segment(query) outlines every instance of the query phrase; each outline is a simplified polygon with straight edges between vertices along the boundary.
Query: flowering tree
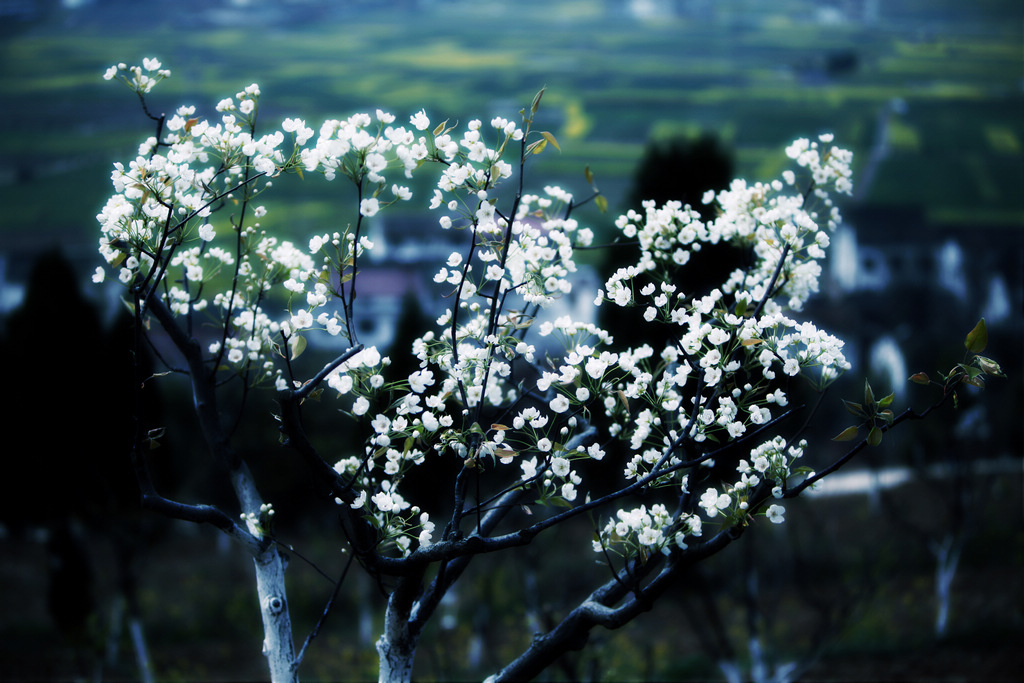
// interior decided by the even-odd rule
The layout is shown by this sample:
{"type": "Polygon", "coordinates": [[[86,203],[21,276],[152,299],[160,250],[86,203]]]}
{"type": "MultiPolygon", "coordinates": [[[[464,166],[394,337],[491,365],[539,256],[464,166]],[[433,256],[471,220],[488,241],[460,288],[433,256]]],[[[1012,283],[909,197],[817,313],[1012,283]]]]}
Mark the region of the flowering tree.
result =
{"type": "Polygon", "coordinates": [[[646,324],[668,326],[672,341],[660,349],[646,345],[642,329],[625,345],[591,322],[541,316],[555,300],[571,291],[576,250],[593,246],[594,233],[571,216],[575,207],[591,199],[604,208],[596,190],[583,202],[556,186],[534,195],[523,190],[527,161],[558,140],[532,128],[543,90],[522,113],[522,121],[470,121],[462,132],[419,111],[403,125],[384,111],[323,122],[318,134],[301,119],[285,119],[278,130],[258,131],[259,87],[253,84],[217,105],[218,120],[196,116],[194,107],[182,107],[170,118],[149,114],[144,95],[170,73],[148,58],[141,67],[112,66],[104,77],[123,81],[136,93],[158,129],[129,164],[115,163],[112,195],[101,212],[99,283],[111,272],[126,287],[140,346],[153,319],[177,351],[170,368],[187,377],[206,444],[228,473],[242,514],[171,500],[156,490],[141,453],[161,428],[138,424],[133,459],[145,506],[172,517],[213,525],[238,541],[253,557],[265,638],[263,646],[273,681],[294,681],[311,637],[295,652],[282,560],[268,527],[274,511],[232,440],[235,421],[222,406],[225,394],[236,391],[235,407],[259,386],[275,391],[283,440],[337,503],[344,542],[362,569],[390,586],[383,631],[377,643],[381,681],[410,681],[417,643],[429,619],[476,555],[519,549],[546,530],[583,515],[605,515],[585,547],[609,568],[610,577],[491,679],[530,679],[568,650],[582,648],[594,626],[617,628],[648,609],[682,571],[732,544],[760,517],[783,523],[783,501],[814,484],[903,418],[884,413],[891,397],[861,407],[869,434],[832,465],[817,474],[797,465],[808,446],[788,424],[790,383],[802,377],[820,392],[848,367],[841,340],[794,316],[816,288],[830,232],[841,219],[831,196],[851,192],[850,152],[832,145],[831,136],[796,141],[785,150],[797,167],[769,184],[734,181],[728,190],[702,198],[718,207],[717,219],[704,222],[693,208],[674,202],[630,212],[614,221],[623,238],[639,243],[639,260],[610,277],[593,305],[640,306],[646,324]],[[367,219],[413,197],[405,179],[434,170],[437,180],[429,200],[439,230],[454,233],[464,246],[439,265],[433,281],[451,305],[410,347],[419,369],[394,377],[379,350],[358,340],[360,264],[374,246],[366,234],[367,219]],[[298,244],[265,233],[257,222],[267,211],[258,201],[278,176],[290,173],[355,184],[352,225],[298,244]],[[673,282],[703,245],[732,242],[749,251],[749,263],[705,296],[681,291],[673,282]],[[322,393],[334,400],[364,444],[355,452],[326,452],[314,445],[303,424],[304,402],[322,393]],[[439,457],[457,464],[444,507],[427,510],[405,496],[424,463],[439,457]],[[307,377],[296,360],[314,334],[344,339],[347,350],[307,377]],[[618,481],[584,478],[598,460],[618,481]],[[200,343],[200,329],[216,332],[200,343]]]}

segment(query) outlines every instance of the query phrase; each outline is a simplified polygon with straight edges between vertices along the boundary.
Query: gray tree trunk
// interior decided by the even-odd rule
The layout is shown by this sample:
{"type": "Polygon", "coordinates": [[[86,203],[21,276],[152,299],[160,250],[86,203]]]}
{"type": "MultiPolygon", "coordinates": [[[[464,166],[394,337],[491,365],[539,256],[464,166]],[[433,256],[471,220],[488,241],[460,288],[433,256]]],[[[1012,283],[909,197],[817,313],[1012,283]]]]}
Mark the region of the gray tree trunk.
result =
{"type": "MultiPolygon", "coordinates": [[[[285,583],[285,563],[275,544],[271,543],[253,557],[257,588],[257,592],[264,630],[263,653],[267,660],[272,683],[298,683],[297,667],[285,583]]],[[[258,516],[261,510],[262,501],[249,470],[243,463],[232,475],[232,483],[244,514],[250,513],[258,516]]],[[[259,530],[250,528],[250,532],[261,538],[259,530]]]]}
{"type": "Polygon", "coordinates": [[[379,674],[379,683],[407,683],[411,682],[414,657],[417,640],[408,633],[407,622],[398,618],[388,609],[385,618],[385,625],[384,632],[378,640],[376,646],[380,661],[379,674]]]}

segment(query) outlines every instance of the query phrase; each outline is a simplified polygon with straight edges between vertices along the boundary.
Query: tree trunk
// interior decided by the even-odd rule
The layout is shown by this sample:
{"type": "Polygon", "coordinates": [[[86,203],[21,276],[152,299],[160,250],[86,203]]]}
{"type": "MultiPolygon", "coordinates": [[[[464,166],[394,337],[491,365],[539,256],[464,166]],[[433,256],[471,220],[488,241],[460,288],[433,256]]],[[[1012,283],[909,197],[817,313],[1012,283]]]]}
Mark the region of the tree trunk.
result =
{"type": "Polygon", "coordinates": [[[263,553],[254,559],[258,595],[264,630],[263,653],[267,658],[272,683],[298,683],[288,603],[286,598],[283,559],[277,551],[277,547],[272,545],[263,553]]]}
{"type": "Polygon", "coordinates": [[[937,604],[935,626],[935,636],[940,639],[945,637],[948,625],[951,597],[952,583],[955,577],[962,550],[962,539],[950,534],[945,537],[941,543],[935,544],[932,549],[936,556],[936,574],[935,589],[937,604]]]}
{"type": "MultiPolygon", "coordinates": [[[[263,653],[267,660],[272,683],[298,683],[297,664],[293,643],[289,609],[286,593],[284,560],[273,543],[267,543],[265,548],[253,556],[256,576],[257,591],[264,630],[263,653]]],[[[259,515],[262,501],[256,488],[250,470],[241,462],[232,474],[232,483],[243,512],[259,515]]],[[[262,539],[262,532],[250,525],[250,532],[262,539]]]]}
{"type": "Polygon", "coordinates": [[[409,683],[411,679],[417,639],[409,633],[407,621],[396,618],[389,608],[385,617],[385,625],[384,632],[378,640],[376,646],[380,658],[379,683],[409,683]]]}
{"type": "Polygon", "coordinates": [[[410,618],[421,588],[420,577],[403,577],[389,598],[385,616],[384,631],[376,645],[380,660],[379,683],[407,683],[411,681],[415,650],[418,643],[419,631],[410,627],[410,618]]]}

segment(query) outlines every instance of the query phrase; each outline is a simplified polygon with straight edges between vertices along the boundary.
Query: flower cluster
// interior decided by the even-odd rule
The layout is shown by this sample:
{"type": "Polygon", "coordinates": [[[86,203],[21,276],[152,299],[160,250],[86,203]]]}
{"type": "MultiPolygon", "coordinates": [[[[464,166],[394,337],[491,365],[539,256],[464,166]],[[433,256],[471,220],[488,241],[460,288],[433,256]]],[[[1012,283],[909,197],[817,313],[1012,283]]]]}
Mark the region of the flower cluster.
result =
{"type": "Polygon", "coordinates": [[[628,511],[619,509],[616,514],[616,518],[609,521],[592,544],[595,552],[604,552],[609,550],[621,555],[638,555],[642,557],[655,552],[670,553],[673,545],[683,549],[687,548],[687,538],[702,537],[702,520],[694,514],[685,513],[674,519],[663,504],[654,504],[649,511],[645,505],[628,511]]]}
{"type": "MultiPolygon", "coordinates": [[[[174,316],[207,318],[219,332],[204,348],[213,369],[226,367],[253,383],[265,381],[284,391],[300,385],[286,362],[301,352],[308,335],[322,334],[357,342],[353,320],[359,261],[374,245],[363,232],[363,221],[413,196],[406,179],[436,168],[436,180],[426,203],[438,215],[435,230],[451,232],[465,244],[436,269],[433,282],[451,305],[411,346],[417,369],[395,378],[388,358],[371,346],[349,356],[322,378],[367,436],[361,452],[340,458],[334,468],[351,485],[355,498],[346,504],[372,521],[384,541],[404,556],[433,542],[434,522],[400,492],[401,482],[429,457],[454,457],[501,487],[528,487],[540,502],[572,507],[590,496],[583,462],[614,460],[623,475],[621,492],[658,487],[690,501],[680,506],[653,505],[619,510],[600,532],[593,550],[631,555],[670,552],[702,534],[701,515],[723,523],[742,523],[766,486],[781,492],[805,446],[758,435],[787,409],[789,379],[802,374],[822,389],[848,367],[840,340],[795,317],[818,286],[821,260],[839,216],[831,194],[850,192],[850,153],[832,145],[830,136],[798,141],[785,150],[805,179],[790,171],[768,184],[734,181],[728,190],[703,197],[718,207],[718,217],[707,222],[689,205],[648,203],[614,221],[624,238],[640,243],[638,260],[609,277],[594,304],[639,307],[647,324],[668,326],[673,342],[661,347],[616,345],[612,335],[594,324],[562,317],[535,324],[538,311],[571,292],[577,249],[593,245],[594,232],[573,218],[574,196],[557,186],[509,198],[499,191],[553,136],[531,130],[538,99],[519,125],[502,118],[470,121],[461,132],[445,123],[433,127],[425,109],[413,114],[405,125],[384,111],[324,121],[317,132],[300,118],[285,118],[276,131],[257,133],[260,89],[254,84],[217,104],[214,121],[197,116],[195,107],[181,107],[165,122],[163,139],[146,139],[133,162],[114,164],[113,193],[100,214],[100,251],[107,263],[94,279],[113,273],[146,307],[162,303],[174,316]],[[257,200],[286,172],[350,180],[359,191],[349,227],[294,243],[266,233],[258,223],[268,211],[257,200]],[[703,246],[730,242],[750,252],[749,263],[705,295],[685,292],[675,285],[677,270],[694,267],[703,246]],[[687,484],[703,481],[705,466],[756,439],[761,442],[736,469],[737,477],[691,498],[687,484]]],[[[105,77],[117,77],[142,96],[169,74],[153,59],[139,67],[113,66],[105,77]]],[[[766,510],[773,523],[784,519],[781,505],[766,510]]]]}

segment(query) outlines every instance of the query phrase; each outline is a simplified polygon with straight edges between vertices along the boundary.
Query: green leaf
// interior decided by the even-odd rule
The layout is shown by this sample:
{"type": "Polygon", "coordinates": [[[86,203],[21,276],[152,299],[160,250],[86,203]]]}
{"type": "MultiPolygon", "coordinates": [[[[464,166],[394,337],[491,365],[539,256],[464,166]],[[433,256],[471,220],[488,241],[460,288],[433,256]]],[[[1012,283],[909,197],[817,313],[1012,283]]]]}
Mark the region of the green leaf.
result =
{"type": "Polygon", "coordinates": [[[290,352],[293,360],[299,357],[303,353],[306,348],[307,344],[305,337],[297,335],[289,339],[290,352]]]}
{"type": "Polygon", "coordinates": [[[538,111],[541,100],[546,88],[542,88],[535,96],[531,105],[531,114],[536,114],[537,110],[538,111]]]}
{"type": "Polygon", "coordinates": [[[601,213],[607,213],[608,207],[608,201],[604,195],[599,195],[595,197],[595,204],[601,213]]]}
{"type": "Polygon", "coordinates": [[[883,433],[881,429],[877,427],[872,427],[868,435],[867,440],[868,444],[872,446],[877,446],[882,442],[883,433]]]}
{"type": "Polygon", "coordinates": [[[983,378],[979,377],[974,377],[964,380],[964,383],[969,385],[974,386],[980,389],[984,389],[984,382],[983,378]]]}
{"type": "Polygon", "coordinates": [[[543,139],[530,144],[527,148],[527,153],[532,154],[539,154],[545,149],[547,145],[547,139],[543,139]]]}
{"type": "Polygon", "coordinates": [[[963,374],[967,375],[967,379],[964,381],[969,381],[974,380],[984,373],[980,367],[970,366],[963,364],[959,364],[958,366],[961,370],[963,374]]]}
{"type": "Polygon", "coordinates": [[[875,402],[873,392],[868,381],[866,379],[865,382],[864,403],[870,408],[875,402]]]}
{"type": "Polygon", "coordinates": [[[833,441],[841,442],[854,440],[858,435],[858,426],[850,426],[838,435],[832,438],[833,441]]]}
{"type": "Polygon", "coordinates": [[[965,340],[965,346],[969,352],[976,353],[982,352],[987,347],[987,331],[984,318],[982,318],[967,336],[965,340]]]}
{"type": "Polygon", "coordinates": [[[594,176],[588,164],[584,170],[585,177],[588,184],[589,185],[593,186],[594,182],[594,176]]]}
{"type": "Polygon", "coordinates": [[[992,359],[981,356],[976,356],[974,361],[985,374],[1005,378],[1006,376],[1001,369],[1000,365],[992,359]]]}
{"type": "Polygon", "coordinates": [[[887,424],[891,427],[893,423],[895,415],[892,410],[887,409],[880,412],[878,416],[885,420],[887,424]]]}
{"type": "Polygon", "coordinates": [[[930,384],[930,378],[926,373],[922,372],[918,372],[911,376],[909,380],[915,383],[922,385],[926,385],[930,384]]]}
{"type": "Polygon", "coordinates": [[[540,133],[543,138],[560,152],[561,152],[560,146],[557,141],[554,135],[549,132],[545,131],[541,131],[540,133]]]}
{"type": "Polygon", "coordinates": [[[841,399],[848,412],[858,418],[867,419],[868,415],[861,404],[856,403],[843,399],[841,399]]]}
{"type": "Polygon", "coordinates": [[[448,121],[447,119],[437,126],[432,132],[433,136],[436,137],[444,132],[446,126],[447,126],[448,121]]]}
{"type": "Polygon", "coordinates": [[[895,397],[895,393],[891,393],[878,401],[878,407],[885,408],[892,404],[895,397]]]}

